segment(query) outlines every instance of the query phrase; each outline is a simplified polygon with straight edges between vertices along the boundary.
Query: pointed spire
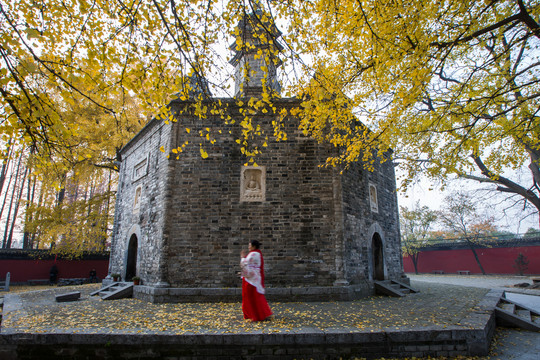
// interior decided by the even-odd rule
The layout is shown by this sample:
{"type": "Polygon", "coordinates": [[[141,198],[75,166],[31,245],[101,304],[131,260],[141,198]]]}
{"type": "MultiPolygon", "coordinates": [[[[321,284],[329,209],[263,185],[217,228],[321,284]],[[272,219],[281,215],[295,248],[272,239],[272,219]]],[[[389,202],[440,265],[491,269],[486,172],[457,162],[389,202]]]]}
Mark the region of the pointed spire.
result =
{"type": "Polygon", "coordinates": [[[282,63],[278,56],[279,52],[284,48],[279,44],[278,39],[282,34],[275,25],[270,15],[265,11],[258,1],[254,1],[253,6],[254,12],[245,14],[243,19],[239,21],[238,28],[238,34],[235,43],[231,44],[230,49],[235,53],[230,62],[235,68],[235,97],[257,96],[263,93],[265,90],[279,96],[281,87],[277,78],[277,69],[282,63]]]}
{"type": "Polygon", "coordinates": [[[192,72],[194,73],[188,78],[189,84],[189,88],[188,97],[191,99],[196,99],[200,96],[205,99],[212,97],[212,95],[209,88],[207,79],[201,75],[196,72],[192,72]]]}
{"type": "Polygon", "coordinates": [[[183,90],[175,94],[177,98],[194,100],[201,99],[210,99],[212,96],[208,83],[208,80],[198,72],[194,70],[192,70],[191,74],[184,77],[182,81],[183,85],[183,90]]]}

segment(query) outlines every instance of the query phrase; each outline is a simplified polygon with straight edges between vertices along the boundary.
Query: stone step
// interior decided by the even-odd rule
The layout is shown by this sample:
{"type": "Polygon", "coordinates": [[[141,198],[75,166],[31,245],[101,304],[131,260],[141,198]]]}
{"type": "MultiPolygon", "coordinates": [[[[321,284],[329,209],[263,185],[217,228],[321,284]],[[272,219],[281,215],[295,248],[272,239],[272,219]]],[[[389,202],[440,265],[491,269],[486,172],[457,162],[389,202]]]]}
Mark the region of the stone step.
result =
{"type": "Polygon", "coordinates": [[[383,281],[374,281],[375,291],[380,294],[389,296],[400,297],[404,296],[411,293],[416,293],[417,291],[407,285],[394,280],[387,280],[383,281]]]}
{"type": "Polygon", "coordinates": [[[528,321],[532,321],[531,313],[529,310],[521,309],[522,310],[517,310],[516,309],[515,314],[521,318],[522,318],[528,321]]]}
{"type": "Polygon", "coordinates": [[[128,282],[116,282],[109,285],[105,286],[98,290],[91,293],[90,292],[90,296],[93,296],[100,295],[108,291],[116,291],[121,288],[127,286],[132,285],[132,283],[128,282]]]}
{"type": "Polygon", "coordinates": [[[497,325],[508,327],[516,327],[531,331],[540,331],[540,321],[538,321],[540,317],[540,313],[526,307],[515,302],[505,298],[504,295],[500,298],[495,311],[497,325]]]}
{"type": "Polygon", "coordinates": [[[117,285],[108,289],[102,294],[100,292],[100,297],[104,300],[112,300],[132,297],[133,293],[133,283],[121,283],[117,285]]]}
{"type": "Polygon", "coordinates": [[[510,313],[515,313],[515,304],[507,303],[500,303],[499,306],[501,308],[504,310],[508,311],[510,313]]]}
{"type": "Polygon", "coordinates": [[[80,292],[72,292],[64,294],[56,295],[55,300],[56,298],[56,302],[60,302],[75,301],[79,299],[81,294],[80,292]]]}

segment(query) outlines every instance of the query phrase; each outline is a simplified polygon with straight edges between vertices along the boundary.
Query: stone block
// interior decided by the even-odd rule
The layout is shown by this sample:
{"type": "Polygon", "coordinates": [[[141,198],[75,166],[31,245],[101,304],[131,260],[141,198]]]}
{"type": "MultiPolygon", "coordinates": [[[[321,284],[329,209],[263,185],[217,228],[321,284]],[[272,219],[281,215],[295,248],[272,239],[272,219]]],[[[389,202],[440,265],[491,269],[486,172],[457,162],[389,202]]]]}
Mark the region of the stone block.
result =
{"type": "Polygon", "coordinates": [[[324,343],[325,338],[325,334],[323,333],[307,333],[305,334],[295,334],[294,336],[294,340],[297,345],[315,345],[319,344],[324,343]]]}
{"type": "MultiPolygon", "coordinates": [[[[489,343],[486,341],[478,341],[474,342],[468,342],[468,354],[475,356],[486,356],[489,352],[489,343]]],[[[463,350],[462,355],[464,352],[463,350]]]]}
{"type": "Polygon", "coordinates": [[[71,292],[69,293],[57,295],[55,296],[56,302],[64,302],[75,301],[79,299],[81,295],[81,293],[79,292],[71,292]]]}
{"type": "Polygon", "coordinates": [[[291,288],[266,288],[266,293],[267,297],[276,296],[282,296],[287,295],[287,296],[291,294],[291,288]]]}
{"type": "Polygon", "coordinates": [[[201,288],[170,288],[169,291],[169,295],[172,296],[197,296],[201,294],[201,288]]]}
{"type": "Polygon", "coordinates": [[[291,345],[295,344],[295,341],[293,336],[286,334],[265,334],[262,338],[262,344],[265,345],[276,345],[280,346],[291,345]]]}
{"type": "Polygon", "coordinates": [[[453,338],[452,335],[452,331],[446,330],[433,330],[435,331],[431,331],[431,334],[430,339],[433,341],[443,341],[450,340],[453,338]]]}

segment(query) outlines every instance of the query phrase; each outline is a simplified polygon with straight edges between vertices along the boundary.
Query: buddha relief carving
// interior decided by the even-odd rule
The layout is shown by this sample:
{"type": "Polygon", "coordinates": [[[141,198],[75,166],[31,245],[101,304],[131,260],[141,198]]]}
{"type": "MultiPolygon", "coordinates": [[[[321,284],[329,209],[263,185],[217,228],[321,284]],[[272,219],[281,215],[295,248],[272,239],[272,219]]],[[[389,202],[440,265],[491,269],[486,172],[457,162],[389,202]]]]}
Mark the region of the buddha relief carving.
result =
{"type": "Polygon", "coordinates": [[[266,180],[265,167],[243,166],[241,172],[241,186],[240,201],[244,202],[255,201],[265,201],[265,190],[266,186],[265,181],[266,180]]]}

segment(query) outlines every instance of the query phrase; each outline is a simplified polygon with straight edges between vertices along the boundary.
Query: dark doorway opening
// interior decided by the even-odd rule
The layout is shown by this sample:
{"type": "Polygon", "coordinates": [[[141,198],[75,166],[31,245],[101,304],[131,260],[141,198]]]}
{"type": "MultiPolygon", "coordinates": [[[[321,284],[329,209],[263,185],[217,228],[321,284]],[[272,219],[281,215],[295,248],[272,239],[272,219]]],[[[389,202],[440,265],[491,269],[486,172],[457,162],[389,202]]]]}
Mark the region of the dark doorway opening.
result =
{"type": "Polygon", "coordinates": [[[125,281],[131,281],[137,272],[137,255],[138,241],[136,235],[132,235],[129,241],[126,268],[126,272],[125,281]]]}
{"type": "Polygon", "coordinates": [[[374,280],[381,281],[379,280],[384,280],[384,262],[383,245],[382,240],[379,234],[375,233],[372,239],[372,245],[373,267],[373,276],[374,280]]]}

